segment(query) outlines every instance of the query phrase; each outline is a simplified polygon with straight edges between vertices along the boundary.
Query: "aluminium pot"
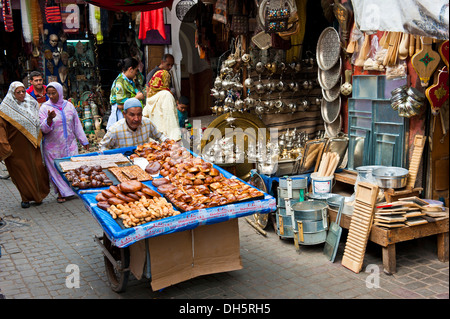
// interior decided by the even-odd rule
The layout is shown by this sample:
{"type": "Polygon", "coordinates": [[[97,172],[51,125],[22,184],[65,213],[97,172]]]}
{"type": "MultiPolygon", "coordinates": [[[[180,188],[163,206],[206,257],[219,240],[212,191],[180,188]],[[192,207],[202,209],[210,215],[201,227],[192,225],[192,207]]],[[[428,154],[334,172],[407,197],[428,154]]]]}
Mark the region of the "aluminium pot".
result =
{"type": "Polygon", "coordinates": [[[378,186],[382,188],[391,188],[396,189],[405,187],[408,179],[409,171],[406,169],[399,167],[385,167],[376,169],[372,170],[372,175],[377,182],[378,186]]]}

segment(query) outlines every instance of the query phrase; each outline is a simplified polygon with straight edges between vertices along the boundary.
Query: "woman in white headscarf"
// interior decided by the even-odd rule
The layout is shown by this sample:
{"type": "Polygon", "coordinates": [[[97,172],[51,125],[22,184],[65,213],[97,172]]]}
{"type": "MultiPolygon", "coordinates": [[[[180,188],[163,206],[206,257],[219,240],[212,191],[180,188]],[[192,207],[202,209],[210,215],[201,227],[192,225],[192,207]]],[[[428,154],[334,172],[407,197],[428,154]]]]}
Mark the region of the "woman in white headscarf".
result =
{"type": "Polygon", "coordinates": [[[39,105],[36,100],[26,93],[26,87],[20,82],[16,81],[11,84],[7,94],[0,105],[0,160],[4,160],[6,166],[13,182],[19,191],[21,198],[21,204],[22,208],[26,208],[30,207],[30,200],[40,204],[50,191],[48,174],[43,162],[41,154],[40,145],[42,137],[42,133],[40,129],[39,112],[39,105]]]}

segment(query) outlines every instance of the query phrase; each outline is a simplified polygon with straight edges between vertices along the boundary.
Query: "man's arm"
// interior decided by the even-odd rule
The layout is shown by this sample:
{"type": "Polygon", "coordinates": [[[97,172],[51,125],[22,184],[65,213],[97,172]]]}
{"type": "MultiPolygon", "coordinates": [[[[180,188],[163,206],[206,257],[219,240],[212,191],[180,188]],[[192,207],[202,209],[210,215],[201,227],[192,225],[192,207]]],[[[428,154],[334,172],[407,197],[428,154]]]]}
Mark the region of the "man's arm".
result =
{"type": "Polygon", "coordinates": [[[99,149],[100,151],[104,151],[108,149],[112,149],[115,148],[116,142],[116,134],[110,131],[108,131],[103,138],[99,143],[99,149]]]}

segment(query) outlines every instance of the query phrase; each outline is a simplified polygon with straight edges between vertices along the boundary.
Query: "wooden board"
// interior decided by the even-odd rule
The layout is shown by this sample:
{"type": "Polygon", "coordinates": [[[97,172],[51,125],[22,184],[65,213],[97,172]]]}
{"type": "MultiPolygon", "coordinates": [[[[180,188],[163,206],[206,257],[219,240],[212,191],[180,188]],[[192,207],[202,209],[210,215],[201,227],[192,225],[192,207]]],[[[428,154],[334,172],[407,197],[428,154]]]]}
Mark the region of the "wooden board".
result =
{"type": "Polygon", "coordinates": [[[412,156],[410,162],[409,169],[409,173],[406,187],[410,189],[413,189],[415,185],[417,175],[419,168],[420,162],[421,164],[422,155],[425,143],[426,140],[424,136],[420,135],[416,135],[414,139],[414,147],[412,156]]]}
{"type": "Polygon", "coordinates": [[[354,211],[353,212],[343,256],[342,261],[342,265],[356,273],[359,273],[362,268],[366,247],[373,221],[373,214],[378,192],[378,186],[363,182],[357,184],[356,190],[354,211]]]}

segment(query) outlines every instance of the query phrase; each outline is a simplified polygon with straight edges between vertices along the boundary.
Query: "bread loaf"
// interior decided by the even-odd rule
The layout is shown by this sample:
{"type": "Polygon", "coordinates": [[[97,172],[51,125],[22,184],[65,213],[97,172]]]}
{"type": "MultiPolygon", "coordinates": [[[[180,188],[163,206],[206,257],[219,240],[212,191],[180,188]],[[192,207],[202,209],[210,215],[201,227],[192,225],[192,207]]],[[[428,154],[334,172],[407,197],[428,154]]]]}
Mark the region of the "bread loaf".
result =
{"type": "Polygon", "coordinates": [[[119,184],[118,187],[123,193],[133,193],[137,191],[141,190],[141,189],[143,185],[142,183],[136,180],[127,180],[129,181],[125,181],[119,184]]]}

